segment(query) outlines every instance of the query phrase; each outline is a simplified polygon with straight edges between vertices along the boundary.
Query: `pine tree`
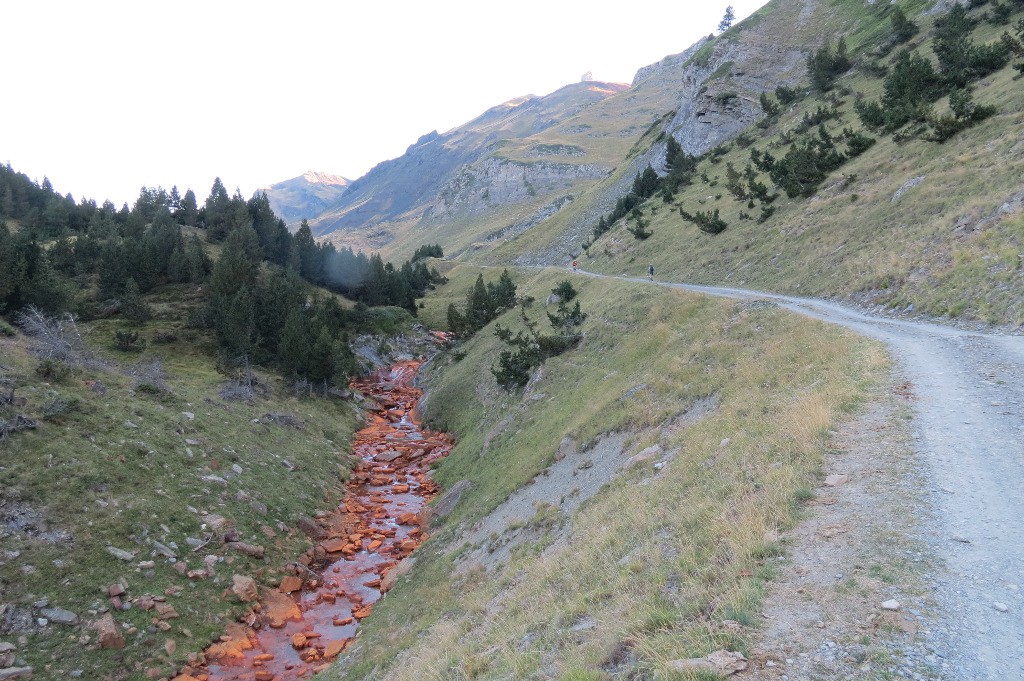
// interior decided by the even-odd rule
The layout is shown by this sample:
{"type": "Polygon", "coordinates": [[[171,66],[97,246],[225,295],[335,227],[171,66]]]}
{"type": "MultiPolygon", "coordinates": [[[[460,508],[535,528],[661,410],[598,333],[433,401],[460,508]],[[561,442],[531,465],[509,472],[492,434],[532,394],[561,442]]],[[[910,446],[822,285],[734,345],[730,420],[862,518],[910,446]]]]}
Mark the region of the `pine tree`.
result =
{"type": "Polygon", "coordinates": [[[493,310],[492,314],[515,307],[516,301],[516,294],[517,288],[506,268],[500,276],[497,284],[488,284],[488,294],[493,310]]]}
{"type": "Polygon", "coordinates": [[[732,25],[735,19],[734,9],[730,4],[726,9],[723,17],[718,26],[718,30],[721,32],[728,30],[732,25]]]}
{"type": "Polygon", "coordinates": [[[230,229],[232,207],[230,198],[221,180],[216,177],[210,194],[205,203],[204,210],[205,225],[208,240],[212,242],[219,242],[225,239],[230,229]]]}
{"type": "Polygon", "coordinates": [[[198,222],[199,212],[196,197],[192,190],[188,189],[185,194],[180,203],[180,207],[174,213],[176,219],[182,224],[189,226],[196,226],[198,222]]]}
{"type": "Polygon", "coordinates": [[[897,44],[906,42],[917,33],[919,29],[917,25],[909,19],[900,7],[896,5],[891,16],[891,21],[894,39],[897,44]]]}
{"type": "Polygon", "coordinates": [[[482,274],[478,274],[477,279],[467,298],[466,317],[470,327],[476,330],[483,328],[493,317],[494,306],[483,279],[482,274]]]}
{"type": "Polygon", "coordinates": [[[140,290],[134,279],[128,279],[123,292],[120,297],[120,310],[123,317],[128,320],[137,323],[143,323],[149,320],[152,316],[152,311],[150,307],[141,296],[140,290]]]}
{"type": "Polygon", "coordinates": [[[447,311],[447,330],[457,336],[467,336],[472,334],[473,330],[469,328],[468,322],[466,318],[457,308],[454,304],[449,304],[447,311]]]}
{"type": "Polygon", "coordinates": [[[277,345],[277,359],[285,374],[293,377],[303,375],[309,360],[310,338],[306,320],[300,308],[296,307],[289,312],[280,334],[280,339],[277,345]]]}
{"type": "Polygon", "coordinates": [[[101,251],[98,274],[98,297],[103,300],[118,298],[123,291],[128,279],[128,272],[124,250],[118,241],[109,238],[104,244],[101,251]]]}

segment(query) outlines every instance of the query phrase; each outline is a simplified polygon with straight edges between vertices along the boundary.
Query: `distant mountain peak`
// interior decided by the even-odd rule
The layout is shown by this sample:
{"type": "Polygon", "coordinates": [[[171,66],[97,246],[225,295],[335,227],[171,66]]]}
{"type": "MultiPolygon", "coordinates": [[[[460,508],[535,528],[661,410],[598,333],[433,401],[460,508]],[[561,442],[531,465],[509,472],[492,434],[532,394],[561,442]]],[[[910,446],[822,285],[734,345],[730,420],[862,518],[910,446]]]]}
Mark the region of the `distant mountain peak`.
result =
{"type": "Polygon", "coordinates": [[[352,181],[344,177],[317,171],[309,171],[300,176],[276,183],[256,190],[266,194],[275,213],[291,226],[297,225],[302,219],[315,217],[327,207],[337,201],[348,188],[352,181]]]}
{"type": "Polygon", "coordinates": [[[315,171],[308,171],[300,177],[312,184],[321,184],[328,185],[347,186],[352,181],[344,177],[323,172],[315,171]]]}

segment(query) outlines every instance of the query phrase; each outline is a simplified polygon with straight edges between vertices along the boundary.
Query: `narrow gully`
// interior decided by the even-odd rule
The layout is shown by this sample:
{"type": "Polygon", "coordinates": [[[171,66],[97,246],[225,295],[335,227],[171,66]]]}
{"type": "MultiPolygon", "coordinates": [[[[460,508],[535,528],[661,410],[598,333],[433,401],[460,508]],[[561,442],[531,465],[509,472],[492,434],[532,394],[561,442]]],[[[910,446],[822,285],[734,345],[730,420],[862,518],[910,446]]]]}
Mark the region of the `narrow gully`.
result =
{"type": "Polygon", "coordinates": [[[374,399],[380,407],[371,413],[365,427],[356,433],[352,450],[360,459],[346,487],[342,503],[330,513],[318,514],[315,529],[322,538],[295,563],[289,564],[289,572],[277,589],[261,588],[258,602],[244,621],[229,625],[224,636],[205,651],[205,667],[183,669],[175,681],[278,681],[307,678],[325,668],[354,641],[360,621],[370,615],[374,605],[391,586],[396,573],[388,574],[424,541],[423,515],[427,502],[436,494],[436,486],[429,477],[430,466],[450,452],[453,442],[447,435],[422,429],[414,409],[423,392],[412,385],[422,360],[410,360],[395,364],[368,377],[354,380],[353,387],[374,399]]]}

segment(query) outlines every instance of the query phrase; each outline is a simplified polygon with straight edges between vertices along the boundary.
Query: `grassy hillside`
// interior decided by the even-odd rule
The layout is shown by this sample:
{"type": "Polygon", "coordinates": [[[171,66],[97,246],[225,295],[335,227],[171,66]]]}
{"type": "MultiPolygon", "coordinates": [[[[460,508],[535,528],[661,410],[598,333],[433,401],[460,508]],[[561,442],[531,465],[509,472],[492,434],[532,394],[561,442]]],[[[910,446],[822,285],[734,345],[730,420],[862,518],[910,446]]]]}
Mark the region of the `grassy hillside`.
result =
{"type": "MultiPolygon", "coordinates": [[[[835,109],[837,116],[824,122],[830,135],[841,135],[844,129],[865,130],[853,107],[857,99],[874,100],[881,96],[883,78],[871,69],[889,67],[899,49],[880,57],[876,49],[891,30],[891,8],[846,2],[819,3],[812,19],[824,36],[845,36],[855,63],[854,70],[841,76],[828,96],[809,95],[783,109],[779,117],[766,128],[751,126],[740,141],[719,147],[720,155],[701,161],[695,181],[667,203],[654,196],[641,209],[654,235],[639,242],[619,223],[580,257],[582,266],[604,272],[639,274],[652,262],[661,276],[678,280],[762,288],[804,294],[835,296],[902,311],[913,304],[913,312],[1015,325],[1024,324],[1022,252],[1024,248],[1024,202],[1019,181],[1024,164],[1024,145],[1020,142],[1024,121],[1024,92],[1016,71],[1009,65],[973,84],[973,97],[978,104],[996,106],[996,115],[942,143],[868,132],[877,142],[867,151],[829,174],[810,198],[787,198],[784,192],[774,204],[775,214],[759,222],[762,206],[735,199],[727,190],[726,166],[731,163],[740,173],[750,162],[752,149],[783,156],[791,143],[816,134],[817,124],[801,133],[800,122],[820,108],[835,109]],[[691,213],[718,210],[727,227],[721,234],[707,235],[680,217],[679,207],[691,213]]],[[[500,248],[491,258],[508,261],[529,253],[544,253],[567,236],[565,223],[550,222],[500,248]]],[[[899,3],[922,29],[909,44],[934,61],[931,33],[937,14],[916,14],[931,3],[899,3]]],[[[976,44],[992,43],[1024,16],[1018,9],[1004,25],[984,21],[988,7],[970,12],[980,22],[971,35],[976,44]]],[[[795,3],[771,3],[753,17],[769,15],[795,3]]],[[[950,111],[947,98],[935,103],[936,116],[950,111]]],[[[733,31],[750,31],[747,21],[733,31]]],[[[773,185],[763,172],[760,181],[773,185]]],[[[577,250],[586,240],[575,238],[577,250]]]]}
{"type": "Polygon", "coordinates": [[[225,390],[230,380],[217,370],[213,338],[186,323],[203,298],[198,286],[163,286],[145,298],[155,311],[153,320],[133,328],[149,346],[142,353],[115,350],[112,335],[126,324],[110,318],[80,325],[87,347],[66,364],[42,357],[38,343],[4,324],[0,330],[0,387],[6,399],[13,389],[14,404],[0,404],[0,420],[13,422],[18,413],[35,422],[35,427],[10,434],[0,449],[0,639],[13,642],[25,636],[16,653],[42,679],[68,678],[75,669],[88,679],[171,678],[187,659],[217,638],[245,607],[230,590],[233,574],[250,575],[262,584],[275,585],[285,566],[310,545],[296,523],[335,502],[350,468],[349,443],[358,415],[353,403],[333,398],[296,398],[276,376],[257,370],[256,390],[250,399],[234,399],[225,390]],[[124,649],[100,649],[95,622],[110,612],[126,642],[124,649]],[[224,536],[265,548],[264,559],[255,559],[224,544],[224,536]],[[43,608],[59,607],[78,617],[77,624],[63,624],[43,608]],[[154,610],[153,598],[164,599],[173,611],[154,610]],[[116,584],[125,592],[113,600],[108,589],[116,584]]]}
{"type": "MultiPolygon", "coordinates": [[[[425,417],[458,435],[458,446],[435,475],[447,490],[463,479],[471,485],[416,557],[414,566],[375,610],[354,653],[327,678],[536,678],[601,679],[632,672],[672,679],[672,660],[704,654],[722,647],[744,651],[765,584],[774,575],[773,557],[783,552],[777,532],[793,525],[820,478],[832,427],[855,412],[865,391],[883,377],[888,364],[878,346],[845,332],[787,314],[770,305],[728,302],[643,285],[574,277],[587,318],[581,347],[547,361],[522,395],[501,392],[489,372],[500,348],[491,324],[463,346],[433,361],[423,381],[429,389],[425,417]],[[618,466],[643,451],[643,455],[617,473],[618,466]]],[[[451,282],[428,301],[422,318],[438,324],[449,302],[461,302],[479,270],[461,265],[448,273],[451,282]]],[[[519,275],[520,292],[542,301],[564,275],[554,270],[519,275]]],[[[519,329],[516,311],[506,313],[497,323],[519,329]]],[[[540,302],[527,312],[535,320],[543,315],[540,302]]],[[[496,280],[499,270],[485,270],[485,278],[496,280]]]]}

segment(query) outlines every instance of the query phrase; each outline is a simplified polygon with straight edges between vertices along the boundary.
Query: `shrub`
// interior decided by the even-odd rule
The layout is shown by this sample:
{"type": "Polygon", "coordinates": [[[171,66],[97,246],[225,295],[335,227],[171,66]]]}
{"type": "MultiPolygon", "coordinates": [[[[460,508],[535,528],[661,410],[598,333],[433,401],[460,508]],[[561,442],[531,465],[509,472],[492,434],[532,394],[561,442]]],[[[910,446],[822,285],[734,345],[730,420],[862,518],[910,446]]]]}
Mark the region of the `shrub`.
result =
{"type": "Polygon", "coordinates": [[[891,21],[893,33],[893,40],[898,44],[904,43],[911,39],[919,30],[918,26],[906,16],[902,9],[896,6],[891,16],[891,21]]]}
{"type": "Polygon", "coordinates": [[[932,132],[927,139],[941,143],[949,139],[961,131],[975,125],[996,113],[996,108],[992,106],[984,106],[975,104],[969,89],[956,89],[950,95],[950,106],[952,115],[947,114],[929,119],[932,132]]]}
{"type": "Polygon", "coordinates": [[[706,233],[714,235],[720,233],[726,229],[728,225],[725,221],[720,218],[719,209],[714,209],[714,211],[698,211],[694,214],[689,213],[680,207],[680,214],[683,219],[697,225],[700,230],[706,233]]]}
{"type": "Polygon", "coordinates": [[[766,92],[762,92],[760,96],[760,104],[762,109],[769,117],[773,117],[779,114],[781,109],[780,104],[774,101],[766,92]]]}
{"type": "Polygon", "coordinates": [[[784,105],[793,103],[799,98],[801,93],[798,89],[784,86],[778,86],[775,91],[776,98],[784,105]]]}
{"type": "Polygon", "coordinates": [[[838,76],[849,70],[852,65],[847,52],[845,37],[840,39],[834,52],[829,42],[825,43],[820,49],[811,53],[807,60],[807,71],[813,88],[821,92],[830,90],[838,76]]]}
{"type": "Polygon", "coordinates": [[[140,341],[139,332],[127,330],[117,330],[114,335],[115,347],[121,351],[132,352],[140,351],[145,348],[145,341],[140,341]]]}
{"type": "Polygon", "coordinates": [[[551,290],[551,292],[559,297],[563,301],[567,303],[573,300],[578,295],[578,291],[573,286],[569,280],[564,280],[551,290]]]}
{"type": "Polygon", "coordinates": [[[768,220],[773,215],[777,208],[778,207],[772,206],[763,206],[762,209],[761,214],[757,220],[758,224],[762,224],[768,220]]]}
{"type": "Polygon", "coordinates": [[[857,131],[849,135],[847,139],[847,158],[854,158],[862,154],[875,144],[876,139],[857,131]]]}

